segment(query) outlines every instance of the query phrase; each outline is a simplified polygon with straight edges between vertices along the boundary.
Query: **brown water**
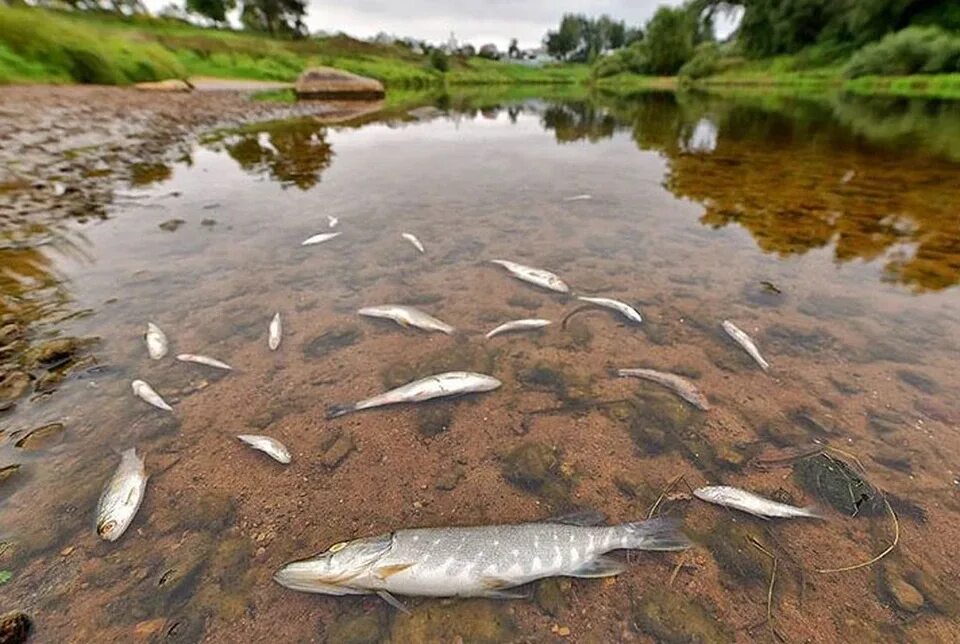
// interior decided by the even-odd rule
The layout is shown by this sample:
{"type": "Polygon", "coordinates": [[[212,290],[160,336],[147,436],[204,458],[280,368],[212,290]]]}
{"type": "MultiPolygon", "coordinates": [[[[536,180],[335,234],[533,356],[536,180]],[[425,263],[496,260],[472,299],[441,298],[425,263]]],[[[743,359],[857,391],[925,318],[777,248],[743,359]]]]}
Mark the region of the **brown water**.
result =
{"type": "Polygon", "coordinates": [[[960,378],[956,370],[960,337],[960,111],[948,105],[650,95],[623,99],[446,100],[410,115],[329,128],[307,119],[212,136],[180,165],[143,174],[141,185],[121,189],[104,222],[6,231],[2,252],[4,313],[31,331],[21,354],[56,336],[100,339],[96,344],[26,359],[33,392],[2,415],[0,465],[21,465],[0,486],[0,567],[13,575],[0,589],[0,609],[21,608],[34,616],[37,641],[443,641],[556,640],[583,641],[955,641],[960,638],[957,547],[960,531],[960,378]],[[654,513],[680,517],[697,546],[683,554],[632,554],[628,572],[614,579],[540,582],[521,602],[409,600],[409,618],[373,598],[330,598],[294,593],[270,581],[277,567],[347,539],[408,527],[520,522],[590,507],[619,522],[645,517],[654,513]],[[383,409],[326,421],[325,406],[363,398],[423,374],[464,369],[496,375],[504,387],[469,399],[383,409]],[[129,531],[116,543],[101,542],[93,530],[96,499],[119,460],[113,450],[137,446],[151,474],[145,501],[129,531]],[[824,507],[829,521],[767,522],[690,499],[686,487],[719,481],[797,504],[824,507]],[[637,328],[602,310],[578,312],[560,326],[576,302],[514,280],[486,259],[504,258],[555,271],[578,293],[613,297],[639,305],[646,320],[637,328]],[[415,304],[462,331],[451,338],[360,319],[355,309],[381,303],[415,304]],[[654,385],[610,376],[619,367],[649,367],[685,375],[709,396],[713,409],[701,413],[654,385]],[[164,328],[176,352],[206,353],[237,367],[227,375],[195,365],[149,360],[141,335],[148,319],[164,328]],[[236,441],[238,433],[264,433],[281,439],[293,452],[293,464],[283,467],[236,441]],[[773,368],[764,375],[719,327],[728,318],[752,335],[773,368]],[[522,316],[554,319],[547,331],[483,339],[482,332],[522,316]],[[131,396],[133,378],[145,378],[175,406],[170,415],[131,396]],[[879,563],[847,572],[817,573],[866,561],[889,545],[895,531],[884,497],[899,520],[899,544],[879,563]],[[304,249],[299,241],[327,228],[326,215],[339,217],[340,238],[304,249]],[[275,310],[282,313],[285,337],[278,352],[267,349],[266,329],[275,310]],[[780,461],[794,447],[809,455],[810,445],[831,447],[827,455],[780,461]],[[427,248],[422,256],[399,235],[413,231],[427,248]],[[28,429],[61,422],[26,441],[28,429]]]}

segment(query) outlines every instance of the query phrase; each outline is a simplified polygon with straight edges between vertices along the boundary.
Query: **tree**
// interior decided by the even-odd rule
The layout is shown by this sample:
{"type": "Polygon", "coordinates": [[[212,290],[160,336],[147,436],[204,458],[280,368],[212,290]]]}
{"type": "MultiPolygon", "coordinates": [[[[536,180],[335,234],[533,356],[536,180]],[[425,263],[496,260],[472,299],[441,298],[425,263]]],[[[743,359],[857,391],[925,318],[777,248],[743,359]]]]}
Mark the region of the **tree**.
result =
{"type": "Polygon", "coordinates": [[[512,59],[517,59],[521,57],[521,52],[518,46],[518,41],[516,38],[512,38],[509,45],[508,52],[508,57],[512,59]]]}
{"type": "Polygon", "coordinates": [[[485,58],[492,60],[496,60],[500,58],[500,54],[496,45],[491,43],[488,43],[481,46],[478,53],[479,56],[485,58]]]}
{"type": "Polygon", "coordinates": [[[696,24],[686,9],[661,6],[647,24],[643,45],[646,50],[649,73],[667,75],[676,74],[685,62],[693,56],[696,24]]]}
{"type": "Polygon", "coordinates": [[[570,54],[577,50],[581,43],[583,26],[586,21],[584,16],[572,14],[565,14],[562,18],[559,30],[555,32],[548,32],[546,38],[546,46],[549,54],[554,57],[564,59],[570,54]]]}
{"type": "Polygon", "coordinates": [[[186,10],[191,13],[203,16],[218,24],[227,22],[226,12],[236,8],[236,0],[186,0],[186,10]]]}
{"type": "Polygon", "coordinates": [[[265,32],[275,35],[291,35],[295,37],[301,37],[306,35],[306,28],[303,19],[306,14],[306,0],[244,0],[241,16],[241,22],[248,30],[265,32]]]}

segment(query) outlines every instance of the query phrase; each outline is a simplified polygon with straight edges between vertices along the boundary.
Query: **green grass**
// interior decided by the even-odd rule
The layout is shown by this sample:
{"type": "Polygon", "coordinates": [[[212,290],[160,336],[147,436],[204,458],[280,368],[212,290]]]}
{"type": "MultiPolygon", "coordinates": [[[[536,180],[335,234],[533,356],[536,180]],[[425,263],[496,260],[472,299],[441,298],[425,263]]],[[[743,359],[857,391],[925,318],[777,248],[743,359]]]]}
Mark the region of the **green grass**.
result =
{"type": "Polygon", "coordinates": [[[953,99],[960,99],[960,74],[941,74],[937,75],[882,76],[866,76],[849,80],[844,85],[844,89],[852,93],[860,95],[874,95],[912,97],[931,97],[953,99]]]}

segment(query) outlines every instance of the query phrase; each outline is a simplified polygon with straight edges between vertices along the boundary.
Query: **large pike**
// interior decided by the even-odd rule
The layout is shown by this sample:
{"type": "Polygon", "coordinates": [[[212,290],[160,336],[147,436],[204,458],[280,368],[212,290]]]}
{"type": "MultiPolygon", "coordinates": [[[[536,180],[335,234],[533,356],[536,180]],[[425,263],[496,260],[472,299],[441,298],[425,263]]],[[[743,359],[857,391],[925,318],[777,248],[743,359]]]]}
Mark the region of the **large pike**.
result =
{"type": "Polygon", "coordinates": [[[143,498],[148,477],[145,472],[143,459],[137,456],[135,448],[130,448],[121,454],[121,460],[117,470],[106,486],[98,502],[96,530],[100,537],[109,541],[116,541],[125,531],[131,523],[139,508],[143,498]]]}
{"type": "Polygon", "coordinates": [[[423,401],[441,397],[459,396],[465,394],[491,391],[501,386],[502,382],[491,376],[469,372],[447,372],[420,379],[378,395],[352,404],[334,405],[327,408],[327,419],[334,418],[353,412],[393,404],[423,401]]]}
{"type": "Polygon", "coordinates": [[[399,305],[381,305],[358,309],[358,314],[365,316],[392,320],[404,327],[410,326],[429,331],[437,331],[447,334],[451,334],[456,330],[451,326],[414,307],[399,305]]]}
{"type": "Polygon", "coordinates": [[[728,320],[723,320],[722,326],[726,333],[745,350],[764,371],[768,370],[769,364],[761,355],[758,348],[750,336],[728,320]]]}
{"type": "Polygon", "coordinates": [[[518,279],[555,292],[566,293],[570,291],[569,286],[556,275],[546,270],[534,268],[506,260],[490,260],[490,262],[501,266],[508,270],[512,275],[518,279]]]}
{"type": "Polygon", "coordinates": [[[392,533],[335,544],[317,557],[287,564],[275,574],[274,579],[281,585],[299,591],[337,595],[376,593],[394,606],[402,607],[392,594],[415,596],[516,598],[525,596],[508,590],[539,579],[557,576],[596,578],[614,576],[627,569],[624,563],[603,555],[616,549],[674,551],[689,548],[689,541],[679,530],[675,519],[656,518],[650,520],[611,526],[586,526],[555,522],[539,522],[522,524],[399,530],[392,533]]]}
{"type": "Polygon", "coordinates": [[[700,392],[695,385],[688,380],[675,374],[661,372],[649,369],[621,369],[617,372],[620,377],[636,377],[650,381],[670,389],[683,399],[701,410],[706,411],[711,408],[705,395],[700,392]]]}

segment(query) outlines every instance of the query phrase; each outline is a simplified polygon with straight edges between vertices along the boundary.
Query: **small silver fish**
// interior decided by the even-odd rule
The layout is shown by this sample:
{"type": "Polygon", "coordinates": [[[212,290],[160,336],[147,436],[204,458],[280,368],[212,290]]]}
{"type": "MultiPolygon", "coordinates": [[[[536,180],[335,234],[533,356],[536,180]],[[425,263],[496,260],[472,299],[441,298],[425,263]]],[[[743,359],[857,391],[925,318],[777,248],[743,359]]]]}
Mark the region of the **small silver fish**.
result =
{"type": "Polygon", "coordinates": [[[769,364],[761,355],[758,348],[749,335],[740,329],[730,321],[724,319],[722,326],[726,333],[743,348],[764,371],[769,370],[769,364]]]}
{"type": "Polygon", "coordinates": [[[288,464],[291,460],[291,456],[287,448],[279,441],[271,437],[259,435],[238,435],[237,438],[250,446],[267,454],[277,461],[283,464],[288,464]]]}
{"type": "Polygon", "coordinates": [[[168,353],[168,341],[166,336],[162,330],[152,322],[148,322],[145,338],[150,358],[157,360],[161,359],[168,353]]]}
{"type": "Polygon", "coordinates": [[[231,366],[221,361],[206,356],[194,354],[177,354],[177,360],[185,362],[190,362],[204,365],[226,370],[232,370],[231,366]]]}
{"type": "Polygon", "coordinates": [[[565,203],[566,202],[581,201],[593,199],[590,194],[580,194],[576,195],[564,198],[565,203]]]}
{"type": "Polygon", "coordinates": [[[317,234],[308,238],[301,243],[302,246],[315,245],[335,238],[342,234],[341,232],[334,232],[330,233],[323,233],[317,234]]]}
{"type": "Polygon", "coordinates": [[[441,397],[459,396],[465,394],[491,391],[501,386],[501,382],[491,376],[469,372],[448,372],[426,377],[356,403],[330,406],[327,411],[327,419],[334,418],[353,412],[376,407],[400,403],[419,402],[441,397]]]}
{"type": "Polygon", "coordinates": [[[271,350],[276,350],[280,345],[282,337],[282,327],[280,313],[278,311],[272,319],[269,325],[268,332],[268,345],[271,350]]]}
{"type": "Polygon", "coordinates": [[[381,305],[358,309],[358,314],[365,316],[392,320],[404,327],[410,326],[430,331],[437,331],[447,334],[451,334],[455,331],[454,327],[447,324],[414,307],[399,305],[381,305]]]}
{"type": "Polygon", "coordinates": [[[145,472],[143,459],[137,456],[135,448],[130,448],[122,453],[120,463],[115,473],[106,486],[99,500],[96,513],[97,518],[96,531],[100,537],[111,542],[116,540],[126,531],[137,512],[143,499],[148,478],[145,472]]]}
{"type": "Polygon", "coordinates": [[[327,215],[328,222],[329,228],[333,228],[337,226],[340,220],[336,217],[327,215]]]}
{"type": "Polygon", "coordinates": [[[490,260],[490,262],[504,267],[516,278],[543,288],[557,292],[564,293],[568,293],[570,289],[568,285],[561,280],[558,276],[546,270],[534,268],[506,260],[490,260]]]}
{"type": "Polygon", "coordinates": [[[706,411],[710,409],[708,399],[690,381],[678,375],[647,369],[621,369],[617,372],[620,377],[635,377],[647,380],[668,388],[672,390],[683,399],[701,410],[706,411]]]}
{"type": "Polygon", "coordinates": [[[526,595],[508,590],[539,579],[557,576],[597,578],[614,576],[626,570],[626,563],[603,555],[616,550],[678,551],[688,548],[690,543],[673,519],[656,518],[648,520],[611,526],[588,526],[551,522],[463,527],[409,529],[335,544],[325,552],[312,558],[286,564],[273,576],[276,583],[294,590],[333,595],[376,594],[395,607],[404,608],[391,593],[408,596],[518,598],[526,595]]]}
{"type": "Polygon", "coordinates": [[[420,253],[424,253],[425,251],[424,247],[418,238],[414,235],[410,233],[402,233],[401,236],[406,240],[410,242],[420,253]]]}
{"type": "Polygon", "coordinates": [[[609,298],[595,297],[578,296],[577,299],[594,305],[610,309],[618,312],[628,319],[638,324],[642,322],[642,318],[638,310],[627,304],[617,300],[609,298]]]}
{"type": "Polygon", "coordinates": [[[135,395],[151,405],[166,411],[173,411],[172,407],[146,382],[138,379],[131,382],[132,389],[135,395]]]}
{"type": "Polygon", "coordinates": [[[821,519],[825,518],[814,506],[802,508],[774,501],[744,490],[728,486],[706,486],[694,490],[694,495],[701,500],[739,510],[763,518],[814,518],[821,519]]]}
{"type": "Polygon", "coordinates": [[[485,337],[489,339],[497,335],[504,333],[518,331],[530,330],[542,328],[551,324],[551,320],[541,319],[521,319],[501,324],[486,334],[485,337]]]}

